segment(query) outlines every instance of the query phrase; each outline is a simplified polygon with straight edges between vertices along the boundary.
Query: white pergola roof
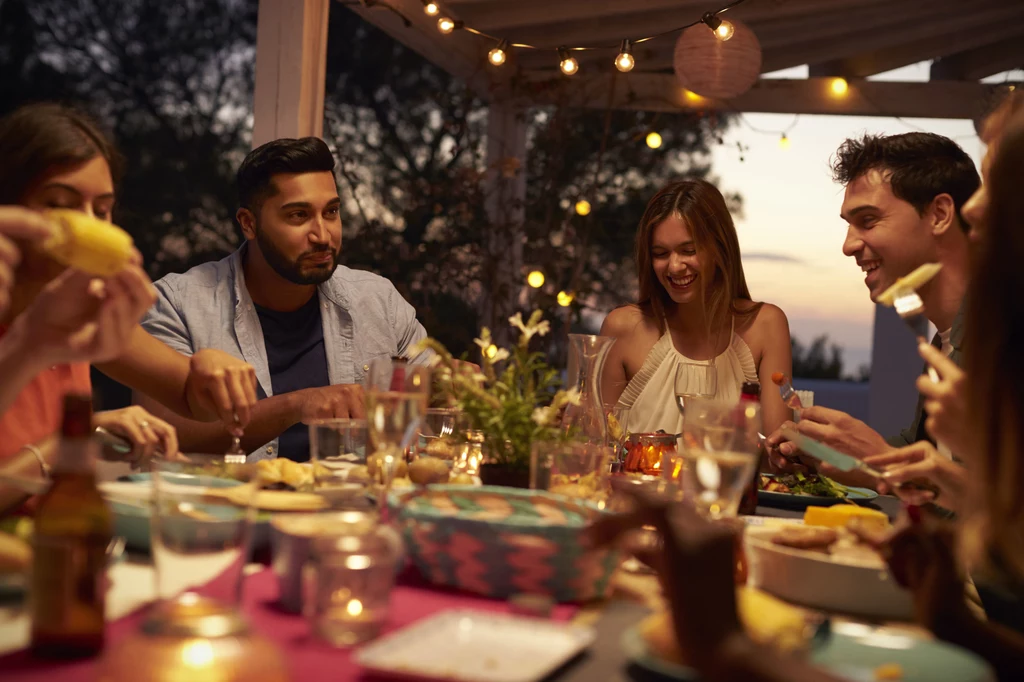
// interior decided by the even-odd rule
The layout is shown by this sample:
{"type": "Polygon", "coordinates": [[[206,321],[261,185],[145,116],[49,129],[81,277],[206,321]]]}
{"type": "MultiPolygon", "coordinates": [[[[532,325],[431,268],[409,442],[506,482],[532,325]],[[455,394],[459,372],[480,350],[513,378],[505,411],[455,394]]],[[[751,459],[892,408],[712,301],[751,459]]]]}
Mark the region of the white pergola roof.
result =
{"type": "Polygon", "coordinates": [[[447,36],[436,30],[437,18],[425,15],[422,0],[387,0],[387,4],[369,1],[350,9],[483,93],[507,92],[506,86],[517,76],[530,82],[551,81],[543,95],[530,95],[537,104],[556,99],[584,106],[665,110],[721,108],[741,111],[977,118],[998,87],[978,83],[985,76],[1024,66],[1024,3],[1020,0],[748,0],[721,16],[742,21],[756,33],[763,50],[762,73],[808,64],[811,78],[794,80],[762,79],[747,93],[728,101],[689,101],[671,70],[676,35],[668,35],[635,47],[636,69],[620,75],[611,64],[618,49],[577,53],[581,73],[569,79],[558,72],[558,45],[616,45],[623,38],[637,39],[697,20],[705,11],[721,9],[725,0],[439,0],[444,14],[499,38],[551,48],[543,50],[514,50],[509,63],[499,69],[486,65],[486,54],[495,42],[460,29],[447,36]],[[862,80],[868,76],[934,58],[929,83],[899,83],[862,80]],[[839,98],[829,95],[830,77],[843,76],[852,82],[848,97],[839,98]]]}

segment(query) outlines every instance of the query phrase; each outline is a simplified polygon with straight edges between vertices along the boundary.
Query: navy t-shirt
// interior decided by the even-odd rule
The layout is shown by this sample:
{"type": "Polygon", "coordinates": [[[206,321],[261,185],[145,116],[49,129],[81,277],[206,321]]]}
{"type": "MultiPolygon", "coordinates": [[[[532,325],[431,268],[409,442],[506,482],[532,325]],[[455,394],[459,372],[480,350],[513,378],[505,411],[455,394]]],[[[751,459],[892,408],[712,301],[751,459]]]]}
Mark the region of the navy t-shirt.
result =
{"type": "MultiPolygon", "coordinates": [[[[289,312],[279,312],[255,305],[263,332],[273,391],[277,395],[308,388],[329,386],[329,377],[318,296],[314,294],[309,301],[299,309],[289,312]]],[[[279,456],[298,461],[309,461],[309,445],[308,426],[299,422],[286,430],[279,437],[279,456]]]]}

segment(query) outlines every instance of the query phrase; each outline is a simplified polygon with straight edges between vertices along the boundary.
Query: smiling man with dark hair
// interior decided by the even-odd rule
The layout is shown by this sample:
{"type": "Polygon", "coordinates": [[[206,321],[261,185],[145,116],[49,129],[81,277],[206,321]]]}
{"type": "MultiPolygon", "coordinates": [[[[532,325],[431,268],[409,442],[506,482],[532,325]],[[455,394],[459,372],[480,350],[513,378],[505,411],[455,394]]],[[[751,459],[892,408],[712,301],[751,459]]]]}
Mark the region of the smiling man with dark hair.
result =
{"type": "MultiPolygon", "coordinates": [[[[361,384],[370,362],[376,357],[411,356],[411,346],[426,335],[412,308],[388,280],[368,272],[353,270],[338,264],[342,240],[339,196],[333,171],[335,159],[325,143],[317,138],[275,140],[250,152],[236,173],[239,204],[236,217],[246,241],[239,250],[221,261],[200,265],[183,274],[168,275],[156,283],[159,299],[142,323],[149,333],[187,354],[212,346],[247,360],[256,370],[261,396],[242,444],[252,460],[281,456],[301,461],[308,458],[308,431],[302,421],[309,418],[363,416],[364,400],[361,384]]],[[[230,441],[225,431],[165,416],[177,425],[183,452],[224,452],[230,441]]],[[[158,406],[139,400],[164,417],[158,406]]],[[[426,362],[425,353],[409,361],[426,362]]]]}

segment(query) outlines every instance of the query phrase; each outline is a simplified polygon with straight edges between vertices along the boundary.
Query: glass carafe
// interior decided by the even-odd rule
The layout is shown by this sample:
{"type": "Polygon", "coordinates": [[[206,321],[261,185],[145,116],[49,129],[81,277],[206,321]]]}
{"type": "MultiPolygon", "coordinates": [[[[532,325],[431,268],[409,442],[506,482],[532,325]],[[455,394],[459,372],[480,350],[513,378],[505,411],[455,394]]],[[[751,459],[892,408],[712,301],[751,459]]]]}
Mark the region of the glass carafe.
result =
{"type": "Polygon", "coordinates": [[[563,420],[563,427],[568,430],[573,430],[577,439],[584,442],[602,446],[607,443],[607,425],[601,393],[601,379],[605,360],[610,349],[616,339],[612,337],[577,334],[569,334],[570,345],[569,372],[569,388],[575,388],[580,394],[580,405],[569,405],[566,409],[563,420]]]}

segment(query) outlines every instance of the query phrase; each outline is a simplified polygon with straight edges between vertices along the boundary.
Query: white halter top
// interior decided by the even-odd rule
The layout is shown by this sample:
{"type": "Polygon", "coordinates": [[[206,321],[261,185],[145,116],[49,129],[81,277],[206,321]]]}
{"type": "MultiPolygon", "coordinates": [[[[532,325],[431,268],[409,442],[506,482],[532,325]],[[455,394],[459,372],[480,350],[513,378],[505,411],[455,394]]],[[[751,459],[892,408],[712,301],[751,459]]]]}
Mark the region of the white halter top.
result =
{"type": "MultiPolygon", "coordinates": [[[[640,369],[632,378],[623,391],[616,406],[630,409],[626,428],[629,433],[655,432],[661,429],[668,433],[679,433],[682,429],[683,419],[675,403],[675,376],[677,366],[683,362],[692,363],[715,364],[717,371],[717,389],[714,395],[715,399],[733,402],[738,401],[742,384],[746,381],[758,381],[757,370],[751,351],[743,339],[732,330],[730,343],[725,351],[712,360],[704,361],[691,360],[675,349],[670,332],[666,332],[653,347],[640,369]]],[[[695,385],[693,393],[700,392],[695,385]]]]}

